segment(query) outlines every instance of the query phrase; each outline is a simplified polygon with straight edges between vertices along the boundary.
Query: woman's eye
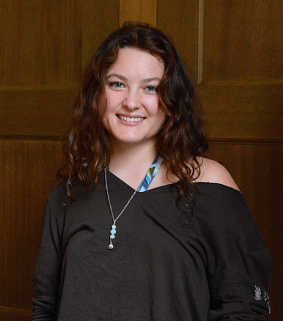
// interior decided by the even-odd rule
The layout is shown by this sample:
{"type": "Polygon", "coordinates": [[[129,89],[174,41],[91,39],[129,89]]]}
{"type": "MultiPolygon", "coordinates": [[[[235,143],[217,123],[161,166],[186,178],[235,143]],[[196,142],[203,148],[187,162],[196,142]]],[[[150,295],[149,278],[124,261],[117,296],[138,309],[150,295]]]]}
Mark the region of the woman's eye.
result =
{"type": "Polygon", "coordinates": [[[124,88],[124,84],[121,82],[110,82],[109,85],[111,88],[117,89],[124,88]]]}
{"type": "Polygon", "coordinates": [[[146,89],[146,91],[156,93],[158,91],[158,87],[156,86],[147,86],[146,89]]]}

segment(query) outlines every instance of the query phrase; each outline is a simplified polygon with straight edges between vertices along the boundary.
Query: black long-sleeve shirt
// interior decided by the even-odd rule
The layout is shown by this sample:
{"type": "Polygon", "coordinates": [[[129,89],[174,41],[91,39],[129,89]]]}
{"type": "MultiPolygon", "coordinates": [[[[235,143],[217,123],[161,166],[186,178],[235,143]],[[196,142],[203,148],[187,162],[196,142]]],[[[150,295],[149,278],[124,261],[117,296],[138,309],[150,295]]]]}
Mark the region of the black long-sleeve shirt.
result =
{"type": "MultiPolygon", "coordinates": [[[[177,205],[173,185],[162,186],[142,193],[137,193],[117,222],[117,232],[113,250],[108,250],[109,238],[112,221],[106,196],[103,175],[101,175],[95,190],[91,192],[79,191],[75,202],[70,203],[62,183],[49,196],[46,212],[42,243],[34,278],[34,284],[37,296],[34,300],[34,320],[56,320],[60,321],[105,320],[137,321],[146,320],[162,321],[253,320],[266,320],[270,309],[268,294],[271,270],[270,255],[241,193],[224,185],[212,183],[195,183],[198,190],[196,207],[186,225],[187,215],[182,213],[182,204],[177,205]]],[[[132,188],[112,174],[108,173],[109,192],[115,217],[119,214],[133,192],[132,188]]]]}

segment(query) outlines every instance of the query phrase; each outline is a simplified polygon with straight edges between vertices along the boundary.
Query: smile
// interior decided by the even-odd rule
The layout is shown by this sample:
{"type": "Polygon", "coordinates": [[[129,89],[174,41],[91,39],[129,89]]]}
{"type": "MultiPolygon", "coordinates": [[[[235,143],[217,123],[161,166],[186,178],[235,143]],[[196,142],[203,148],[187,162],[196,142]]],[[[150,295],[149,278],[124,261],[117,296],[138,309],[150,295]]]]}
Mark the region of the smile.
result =
{"type": "Polygon", "coordinates": [[[143,120],[145,118],[141,117],[128,117],[120,115],[117,115],[119,119],[130,122],[139,122],[143,120]]]}

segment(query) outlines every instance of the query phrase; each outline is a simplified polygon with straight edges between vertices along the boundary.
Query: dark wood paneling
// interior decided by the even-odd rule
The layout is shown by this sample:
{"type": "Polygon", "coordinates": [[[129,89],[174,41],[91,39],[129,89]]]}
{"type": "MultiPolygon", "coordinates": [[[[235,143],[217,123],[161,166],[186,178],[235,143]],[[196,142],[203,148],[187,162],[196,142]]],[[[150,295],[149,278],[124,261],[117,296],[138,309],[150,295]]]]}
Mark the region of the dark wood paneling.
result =
{"type": "Polygon", "coordinates": [[[112,32],[119,27],[119,0],[102,1],[85,0],[81,1],[82,5],[82,46],[81,44],[82,52],[82,68],[84,69],[89,61],[94,52],[104,39],[112,32]]]}
{"type": "Polygon", "coordinates": [[[55,141],[65,133],[72,113],[74,96],[82,70],[102,39],[119,25],[119,0],[107,1],[79,0],[64,1],[3,0],[0,5],[0,19],[1,23],[0,38],[0,178],[0,192],[0,320],[11,321],[22,320],[31,320],[31,314],[33,291],[32,280],[40,244],[43,214],[47,196],[54,186],[55,174],[62,162],[61,141],[55,141]]]}
{"type": "Polygon", "coordinates": [[[201,91],[201,96],[211,130],[211,137],[216,138],[283,139],[283,115],[282,40],[283,36],[282,21],[283,1],[256,1],[251,0],[243,2],[232,0],[226,1],[204,0],[202,48],[203,52],[203,75],[200,87],[201,91]]]}
{"type": "Polygon", "coordinates": [[[283,71],[282,56],[282,46],[283,32],[282,23],[283,1],[265,0],[248,0],[244,1],[230,0],[205,0],[204,3],[205,8],[204,13],[204,81],[214,80],[270,79],[282,78],[283,71]]]}
{"type": "Polygon", "coordinates": [[[283,80],[276,81],[258,81],[254,82],[248,81],[245,82],[241,81],[214,82],[202,83],[200,87],[200,93],[210,130],[211,137],[216,138],[272,139],[283,139],[283,80]]]}
{"type": "Polygon", "coordinates": [[[32,136],[56,136],[60,137],[64,134],[68,128],[73,109],[73,104],[75,95],[75,91],[74,87],[69,88],[55,87],[51,88],[20,88],[0,89],[0,110],[1,116],[0,137],[21,135],[32,136]]]}
{"type": "Polygon", "coordinates": [[[131,21],[137,21],[149,23],[151,25],[156,26],[157,3],[157,1],[155,0],[136,0],[132,1],[126,0],[120,0],[119,3],[119,25],[122,26],[124,22],[131,21]]]}
{"type": "Polygon", "coordinates": [[[42,220],[47,196],[54,186],[56,170],[63,164],[63,161],[61,149],[62,143],[55,141],[51,142],[47,141],[26,141],[12,140],[8,141],[0,140],[0,174],[1,180],[5,184],[1,184],[0,195],[1,212],[0,219],[0,252],[1,259],[0,270],[0,282],[1,286],[0,297],[0,301],[2,306],[18,308],[22,309],[31,308],[31,301],[33,296],[32,281],[35,265],[40,244],[42,220]]]}
{"type": "Polygon", "coordinates": [[[0,305],[0,317],[2,321],[31,321],[32,319],[32,310],[17,309],[2,307],[0,305]]]}
{"type": "Polygon", "coordinates": [[[177,0],[173,1],[169,0],[159,0],[157,3],[157,26],[170,35],[173,39],[184,60],[190,69],[194,79],[197,81],[198,67],[199,58],[198,55],[199,19],[198,15],[199,9],[199,1],[191,0],[177,0]]]}
{"type": "Polygon", "coordinates": [[[32,85],[63,84],[71,84],[77,81],[81,68],[81,18],[80,1],[75,0],[63,1],[48,1],[40,0],[36,1],[16,0],[2,0],[0,6],[0,17],[1,21],[0,36],[0,79],[0,86],[32,85]]]}
{"type": "Polygon", "coordinates": [[[119,16],[118,11],[118,0],[107,2],[99,2],[95,4],[91,0],[77,1],[63,1],[59,2],[49,1],[5,1],[0,5],[3,10],[0,13],[4,25],[0,32],[0,58],[0,79],[0,137],[18,135],[51,136],[61,136],[66,132],[72,112],[74,97],[82,71],[97,47],[105,36],[118,27],[119,16]],[[11,35],[7,30],[15,30],[11,35]]]}

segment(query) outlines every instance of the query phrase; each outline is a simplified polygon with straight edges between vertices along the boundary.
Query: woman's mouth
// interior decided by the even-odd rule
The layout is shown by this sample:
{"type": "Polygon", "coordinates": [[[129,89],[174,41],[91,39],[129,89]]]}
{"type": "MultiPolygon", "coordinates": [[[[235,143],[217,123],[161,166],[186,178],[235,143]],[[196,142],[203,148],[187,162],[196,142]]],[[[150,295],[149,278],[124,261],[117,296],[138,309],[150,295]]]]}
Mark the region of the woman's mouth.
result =
{"type": "Polygon", "coordinates": [[[139,122],[145,119],[145,117],[132,117],[120,115],[117,115],[118,118],[124,121],[133,122],[139,122]]]}

